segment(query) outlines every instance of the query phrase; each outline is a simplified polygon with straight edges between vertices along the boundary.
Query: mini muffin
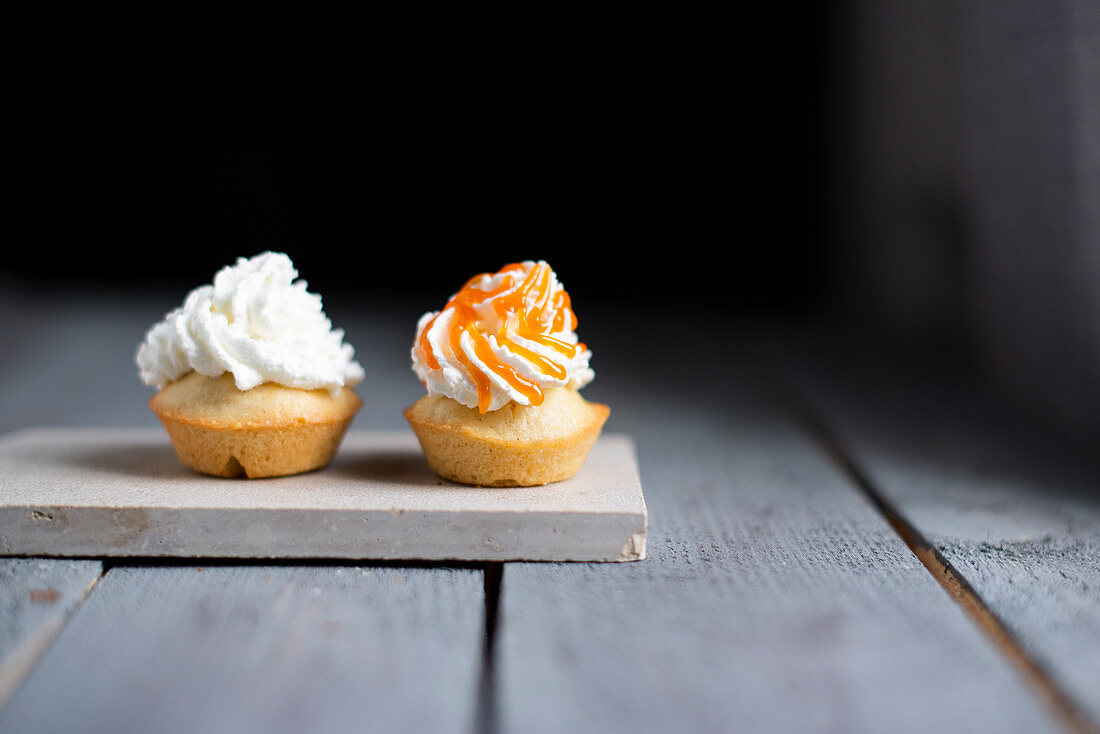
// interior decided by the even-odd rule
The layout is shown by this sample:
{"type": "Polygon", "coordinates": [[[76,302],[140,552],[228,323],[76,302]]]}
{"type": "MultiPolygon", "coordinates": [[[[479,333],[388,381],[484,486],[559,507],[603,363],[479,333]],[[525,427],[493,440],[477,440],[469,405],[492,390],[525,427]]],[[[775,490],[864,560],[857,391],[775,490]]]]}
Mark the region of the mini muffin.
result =
{"type": "Polygon", "coordinates": [[[212,378],[193,371],[168,385],[150,400],[150,407],[163,423],[181,460],[196,471],[217,476],[257,478],[295,474],[326,466],[335,455],[346,431],[362,403],[354,390],[345,386],[334,396],[323,390],[306,390],[265,383],[246,391],[238,390],[230,374],[212,378]]]}
{"type": "Polygon", "coordinates": [[[352,388],[365,376],[341,330],[333,330],[317,295],[310,293],[285,253],[265,253],[217,272],[213,284],[194,289],[180,306],[149,330],[136,356],[143,381],[160,389],[149,405],[163,423],[182,462],[197,471],[218,476],[258,478],[293,474],[320,468],[332,460],[362,401],[352,388]]]}
{"type": "Polygon", "coordinates": [[[540,406],[522,405],[512,402],[493,412],[483,413],[443,396],[426,396],[406,410],[405,414],[423,447],[429,466],[439,475],[456,482],[487,486],[533,486],[567,479],[579,471],[609,414],[608,406],[587,402],[575,391],[567,388],[550,388],[540,406]]]}
{"type": "Polygon", "coordinates": [[[411,354],[413,366],[429,393],[404,412],[418,438],[430,467],[443,478],[462,483],[489,486],[533,486],[567,479],[579,471],[610,413],[607,406],[585,401],[577,391],[595,376],[588,363],[592,353],[577,340],[575,319],[569,297],[546,262],[525,261],[471,279],[439,312],[428,312],[420,320],[411,354]]]}

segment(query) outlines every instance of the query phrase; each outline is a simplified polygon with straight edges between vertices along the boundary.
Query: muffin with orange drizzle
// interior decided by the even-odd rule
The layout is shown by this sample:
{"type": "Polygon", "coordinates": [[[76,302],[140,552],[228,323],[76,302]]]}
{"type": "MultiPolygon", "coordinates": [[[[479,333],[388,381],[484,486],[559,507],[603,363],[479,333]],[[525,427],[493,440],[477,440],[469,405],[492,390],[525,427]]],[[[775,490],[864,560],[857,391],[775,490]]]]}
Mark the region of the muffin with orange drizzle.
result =
{"type": "Polygon", "coordinates": [[[585,401],[577,391],[595,377],[589,363],[591,352],[576,338],[577,321],[567,293],[546,261],[509,264],[495,273],[483,273],[469,280],[439,311],[426,313],[420,319],[411,352],[412,366],[429,393],[404,412],[433,470],[444,478],[461,483],[489,486],[533,486],[570,478],[580,469],[610,412],[607,406],[585,401]]]}

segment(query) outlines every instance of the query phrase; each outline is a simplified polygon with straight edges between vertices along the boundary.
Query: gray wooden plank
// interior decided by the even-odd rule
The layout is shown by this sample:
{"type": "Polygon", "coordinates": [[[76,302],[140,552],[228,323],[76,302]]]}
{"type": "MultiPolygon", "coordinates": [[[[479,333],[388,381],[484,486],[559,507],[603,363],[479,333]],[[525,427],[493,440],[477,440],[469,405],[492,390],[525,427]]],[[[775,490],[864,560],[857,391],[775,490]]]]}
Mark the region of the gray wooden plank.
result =
{"type": "Polygon", "coordinates": [[[114,567],[105,575],[0,715],[1,732],[189,732],[468,731],[472,724],[482,652],[483,610],[482,573],[460,568],[222,566],[218,567],[114,567]]]}
{"type": "Polygon", "coordinates": [[[875,488],[930,541],[968,582],[1024,649],[1095,722],[1100,722],[1100,543],[1100,464],[1042,429],[982,396],[980,391],[933,369],[857,345],[838,350],[810,340],[785,346],[792,373],[875,488]]]}
{"type": "Polygon", "coordinates": [[[0,558],[0,707],[7,701],[62,628],[69,616],[100,577],[102,567],[99,561],[41,559],[0,558]]]}
{"type": "Polygon", "coordinates": [[[668,323],[653,332],[675,334],[679,344],[709,344],[708,375],[673,350],[664,361],[648,340],[601,358],[598,400],[611,405],[613,428],[634,433],[650,512],[649,560],[605,569],[588,565],[508,564],[503,573],[493,676],[499,693],[498,717],[504,731],[551,732],[641,731],[1057,731],[1058,723],[872,507],[822,451],[748,379],[742,366],[753,358],[744,349],[668,323]]]}

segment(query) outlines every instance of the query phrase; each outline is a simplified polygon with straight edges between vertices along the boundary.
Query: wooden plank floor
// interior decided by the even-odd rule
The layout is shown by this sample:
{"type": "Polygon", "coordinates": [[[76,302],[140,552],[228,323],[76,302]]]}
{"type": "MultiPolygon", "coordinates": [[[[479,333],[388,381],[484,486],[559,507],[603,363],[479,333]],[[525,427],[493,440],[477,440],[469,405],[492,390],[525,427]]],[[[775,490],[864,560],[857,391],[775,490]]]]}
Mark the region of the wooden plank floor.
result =
{"type": "Polygon", "coordinates": [[[68,618],[100,577],[102,566],[99,561],[46,559],[0,558],[0,707],[6,702],[67,622],[68,618]]]}
{"type": "Polygon", "coordinates": [[[805,342],[788,350],[790,369],[851,461],[894,514],[920,534],[913,541],[930,545],[929,563],[947,576],[960,578],[979,621],[1033,681],[1070,722],[1080,726],[1100,719],[1100,464],[999,407],[926,368],[871,351],[805,342]]]}
{"type": "MultiPolygon", "coordinates": [[[[1055,731],[1057,722],[873,508],[815,445],[771,403],[740,366],[754,359],[751,353],[729,350],[722,389],[654,386],[619,427],[636,435],[651,518],[649,562],[609,573],[590,566],[509,564],[502,579],[495,676],[500,690],[502,731],[828,731],[1055,731]]],[[[628,404],[642,386],[627,386],[612,404],[628,404]]],[[[651,364],[654,375],[678,377],[675,365],[651,364]]]]}
{"type": "MultiPolygon", "coordinates": [[[[1090,471],[1057,445],[1028,453],[1031,432],[990,430],[976,409],[927,413],[917,424],[875,418],[891,393],[864,391],[865,375],[842,390],[825,360],[788,361],[789,385],[735,328],[713,347],[713,368],[700,374],[673,351],[653,352],[645,340],[623,338],[621,316],[588,312],[583,336],[597,351],[597,378],[585,395],[613,406],[608,429],[633,434],[650,513],[649,559],[633,564],[350,565],[135,562],[100,569],[99,561],[0,560],[0,661],[8,675],[10,699],[0,710],[0,731],[347,731],[638,731],[1093,731],[1100,692],[1094,665],[1100,644],[1096,623],[1097,498],[1090,471]],[[1007,632],[1008,646],[932,572],[908,529],[937,552],[1007,632]],[[29,592],[42,587],[59,592],[51,622],[29,592]],[[15,649],[34,650],[20,666],[7,666],[15,649]],[[53,579],[40,587],[31,567],[53,579]]],[[[132,367],[134,345],[167,304],[75,300],[66,305],[0,297],[9,315],[0,337],[21,347],[0,363],[0,432],[37,425],[156,426],[132,367]]],[[[340,303],[325,307],[358,347],[368,374],[358,428],[405,429],[399,411],[421,392],[404,361],[417,308],[340,313],[340,303]]],[[[714,335],[653,318],[649,328],[698,344],[714,335]]]]}

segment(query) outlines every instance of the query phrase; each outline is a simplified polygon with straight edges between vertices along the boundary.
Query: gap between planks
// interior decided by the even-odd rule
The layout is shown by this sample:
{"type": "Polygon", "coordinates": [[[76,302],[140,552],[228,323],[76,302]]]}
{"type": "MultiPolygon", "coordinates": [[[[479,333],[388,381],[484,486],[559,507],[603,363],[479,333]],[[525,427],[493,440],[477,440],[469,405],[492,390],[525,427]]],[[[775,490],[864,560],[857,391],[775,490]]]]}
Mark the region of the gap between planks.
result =
{"type": "Polygon", "coordinates": [[[979,628],[1018,672],[1044,703],[1073,734],[1100,734],[1100,728],[1056,682],[1046,669],[1028,653],[1005,624],[988,606],[969,582],[947,559],[875,486],[809,399],[788,374],[782,360],[770,349],[762,347],[760,365],[768,365],[759,376],[760,384],[773,392],[779,404],[785,406],[829,456],[854,483],[933,577],[979,628]]]}
{"type": "Polygon", "coordinates": [[[498,619],[504,563],[488,563],[483,567],[484,591],[484,631],[482,659],[475,712],[474,732],[478,734],[495,734],[499,733],[498,700],[498,688],[496,678],[496,646],[498,635],[498,619]]]}

